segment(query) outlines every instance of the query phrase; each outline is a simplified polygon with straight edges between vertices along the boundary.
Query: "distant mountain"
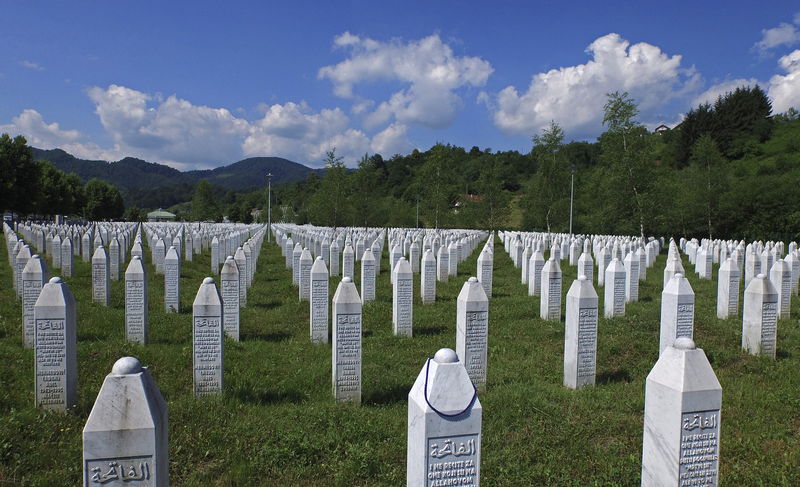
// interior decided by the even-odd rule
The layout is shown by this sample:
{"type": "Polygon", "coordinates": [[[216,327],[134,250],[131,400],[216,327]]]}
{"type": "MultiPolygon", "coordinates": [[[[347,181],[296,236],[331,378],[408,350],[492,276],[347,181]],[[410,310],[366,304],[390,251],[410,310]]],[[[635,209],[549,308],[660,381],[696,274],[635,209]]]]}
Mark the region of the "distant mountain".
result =
{"type": "Polygon", "coordinates": [[[97,178],[118,186],[122,190],[147,190],[178,185],[194,185],[202,179],[207,179],[212,185],[231,190],[243,190],[267,186],[267,173],[273,173],[272,181],[276,184],[304,179],[311,173],[321,174],[323,170],[310,168],[301,164],[277,157],[259,157],[249,158],[211,170],[198,170],[182,172],[168,166],[128,157],[116,162],[79,159],[60,149],[46,150],[32,148],[34,158],[47,160],[63,171],[76,173],[84,182],[92,178],[97,178]]]}

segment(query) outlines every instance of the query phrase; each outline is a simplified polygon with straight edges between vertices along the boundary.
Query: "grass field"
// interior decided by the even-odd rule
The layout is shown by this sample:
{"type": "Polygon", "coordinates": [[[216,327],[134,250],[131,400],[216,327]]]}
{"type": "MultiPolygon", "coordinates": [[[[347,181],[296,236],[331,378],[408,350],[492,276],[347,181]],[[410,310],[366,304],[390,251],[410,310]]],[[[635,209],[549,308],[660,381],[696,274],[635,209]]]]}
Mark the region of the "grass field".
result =
{"type": "MultiPolygon", "coordinates": [[[[22,348],[21,302],[15,300],[5,250],[0,255],[0,486],[72,486],[81,484],[81,432],[103,380],[119,357],[132,354],[148,366],[169,406],[170,481],[177,486],[306,485],[405,485],[407,395],[426,358],[442,347],[455,348],[455,299],[464,281],[475,272],[477,251],[459,266],[459,277],[437,285],[438,302],[422,307],[415,278],[414,338],[398,338],[391,334],[391,292],[386,251],[383,256],[376,301],[364,307],[362,406],[335,404],[331,396],[331,346],[309,343],[308,302],[300,303],[278,247],[265,241],[246,307],[241,314],[241,342],[225,342],[225,392],[220,397],[197,399],[192,395],[191,304],[202,279],[210,273],[208,253],[183,266],[181,280],[182,313],[168,315],[163,312],[163,276],[156,276],[147,256],[150,285],[150,345],[140,346],[124,341],[124,283],[113,282],[110,308],[91,303],[91,266],[76,259],[74,276],[67,281],[77,300],[79,400],[76,410],[63,416],[34,409],[33,351],[22,348]]],[[[628,305],[625,318],[599,319],[597,387],[577,392],[562,387],[564,324],[538,319],[539,298],[531,298],[499,241],[495,247],[494,296],[490,299],[487,391],[479,395],[483,405],[482,486],[632,486],[640,483],[644,380],[657,358],[662,274],[666,254],[662,254],[640,289],[640,302],[628,305]]],[[[722,486],[799,486],[800,477],[800,299],[792,302],[792,319],[778,322],[777,360],[753,357],[740,352],[741,319],[717,320],[715,311],[716,281],[701,281],[691,271],[689,277],[696,294],[695,341],[705,351],[723,387],[720,462],[722,486]]],[[[564,264],[564,295],[575,276],[575,268],[564,264]]],[[[331,279],[331,297],[339,279],[331,279]]]]}

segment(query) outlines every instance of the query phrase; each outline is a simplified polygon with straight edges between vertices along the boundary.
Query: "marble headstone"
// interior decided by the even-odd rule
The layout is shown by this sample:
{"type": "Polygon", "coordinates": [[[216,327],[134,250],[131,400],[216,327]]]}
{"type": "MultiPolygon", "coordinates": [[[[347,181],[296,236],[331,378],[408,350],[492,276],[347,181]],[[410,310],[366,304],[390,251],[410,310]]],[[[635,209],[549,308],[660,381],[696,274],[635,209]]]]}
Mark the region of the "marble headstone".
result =
{"type": "Polygon", "coordinates": [[[77,404],[77,329],[75,300],[68,286],[58,277],[53,277],[43,287],[34,307],[35,336],[34,340],[35,356],[34,364],[35,374],[35,403],[37,407],[63,412],[67,411],[77,404]]]}
{"type": "Polygon", "coordinates": [[[457,298],[456,341],[456,352],[461,359],[470,378],[478,390],[485,390],[487,375],[488,341],[488,300],[482,287],[475,277],[470,277],[463,286],[457,298]]]}
{"type": "Polygon", "coordinates": [[[149,327],[148,306],[148,284],[146,270],[139,256],[133,256],[125,272],[125,334],[127,340],[143,344],[148,342],[149,327]]]}
{"type": "Polygon", "coordinates": [[[596,358],[598,315],[598,298],[591,281],[587,276],[582,275],[574,281],[567,294],[566,301],[564,367],[564,386],[573,389],[579,389],[585,386],[594,385],[596,374],[596,358]]]}
{"type": "Polygon", "coordinates": [[[198,396],[221,393],[223,389],[223,376],[224,348],[221,300],[213,278],[206,277],[198,290],[193,305],[193,375],[194,393],[198,396]]]}
{"type": "Polygon", "coordinates": [[[332,301],[332,317],[333,321],[332,340],[332,385],[334,398],[338,402],[351,402],[361,404],[361,346],[362,324],[362,304],[355,285],[350,277],[344,277],[338,286],[332,301]]]}

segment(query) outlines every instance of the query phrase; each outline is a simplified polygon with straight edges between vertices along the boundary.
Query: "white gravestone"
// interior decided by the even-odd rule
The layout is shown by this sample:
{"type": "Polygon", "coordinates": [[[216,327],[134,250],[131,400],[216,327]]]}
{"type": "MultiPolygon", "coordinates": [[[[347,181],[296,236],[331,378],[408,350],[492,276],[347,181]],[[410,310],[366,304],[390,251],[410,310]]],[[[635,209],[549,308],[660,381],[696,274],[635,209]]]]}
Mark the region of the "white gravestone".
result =
{"type": "Polygon", "coordinates": [[[22,298],[22,274],[25,267],[32,256],[31,248],[26,244],[21,246],[19,250],[16,254],[14,268],[14,280],[16,292],[18,298],[22,298]]]}
{"type": "MultiPolygon", "coordinates": [[[[246,256],[242,247],[238,247],[234,254],[234,260],[237,266],[239,273],[239,304],[240,308],[245,308],[247,305],[247,296],[246,275],[247,269],[246,256]]],[[[299,256],[296,269],[299,271],[299,256]]]]}
{"type": "Polygon", "coordinates": [[[553,321],[559,321],[561,317],[561,306],[562,274],[558,260],[552,255],[544,265],[541,272],[541,279],[542,285],[540,301],[540,318],[544,320],[553,321]]]}
{"type": "Polygon", "coordinates": [[[295,243],[291,237],[285,241],[284,246],[282,250],[286,260],[285,267],[291,271],[293,263],[293,251],[295,243]]]}
{"type": "Polygon", "coordinates": [[[109,257],[110,279],[116,281],[120,280],[120,267],[121,263],[120,254],[120,246],[119,242],[115,236],[109,244],[109,257]]]}
{"type": "Polygon", "coordinates": [[[753,355],[763,355],[774,359],[776,355],[777,322],[778,310],[778,293],[770,281],[762,274],[758,274],[747,287],[744,293],[743,316],[742,349],[753,355]]]}
{"type": "Polygon", "coordinates": [[[48,273],[45,261],[38,254],[34,254],[28,261],[22,272],[22,307],[23,329],[23,343],[26,348],[33,348],[35,341],[35,327],[34,308],[39,297],[42,289],[48,279],[48,273]]]}
{"type": "Polygon", "coordinates": [[[638,302],[639,280],[639,259],[635,256],[634,252],[629,252],[624,260],[625,272],[625,302],[638,302]]]}
{"type": "Polygon", "coordinates": [[[721,264],[718,274],[717,301],[717,317],[720,319],[726,319],[731,317],[738,316],[739,300],[739,284],[741,275],[737,265],[733,258],[728,258],[721,264]]]}
{"type": "Polygon", "coordinates": [[[451,242],[448,248],[448,274],[451,276],[457,276],[458,258],[458,247],[456,242],[451,242]]]}
{"type": "Polygon", "coordinates": [[[424,304],[434,303],[436,299],[437,263],[433,253],[429,248],[424,253],[422,258],[420,278],[420,292],[423,305],[424,304]]]}
{"type": "Polygon", "coordinates": [[[424,365],[409,393],[408,405],[407,448],[407,487],[432,487],[448,485],[478,486],[480,481],[482,408],[475,389],[463,364],[452,349],[441,349],[424,365]]]}
{"type": "Polygon", "coordinates": [[[68,278],[72,277],[74,266],[74,259],[72,241],[68,236],[62,241],[61,248],[62,253],[61,262],[61,273],[63,277],[68,278]]]}
{"type": "Polygon", "coordinates": [[[54,235],[51,246],[53,269],[61,269],[61,260],[62,256],[61,251],[61,237],[58,235],[54,235]]]}
{"type": "Polygon", "coordinates": [[[482,287],[475,277],[470,277],[463,286],[457,298],[456,337],[456,352],[463,363],[471,380],[478,390],[485,390],[487,377],[488,341],[488,299],[485,294],[482,287]]]}
{"type": "MultiPolygon", "coordinates": [[[[300,272],[299,265],[303,250],[302,244],[299,241],[295,246],[292,252],[292,271],[293,285],[298,286],[300,281],[300,272]]],[[[245,265],[244,268],[240,266],[240,272],[243,276],[246,271],[246,265],[245,256],[242,249],[242,261],[245,265]]],[[[234,255],[235,259],[236,257],[235,253],[234,255]]],[[[244,281],[242,284],[244,285],[244,281]]]]}
{"type": "Polygon", "coordinates": [[[574,281],[567,294],[565,327],[564,370],[564,386],[573,389],[579,389],[585,386],[594,385],[596,374],[596,360],[598,313],[598,298],[591,281],[587,276],[582,275],[574,281]]]}
{"type": "Polygon", "coordinates": [[[667,262],[665,266],[663,278],[663,288],[665,288],[671,279],[675,274],[680,274],[685,275],[685,271],[681,262],[680,258],[676,253],[672,258],[668,258],[667,262]]]}
{"type": "Polygon", "coordinates": [[[219,240],[217,236],[214,236],[211,242],[211,270],[214,275],[216,275],[219,273],[220,265],[220,254],[221,252],[219,240]]]}
{"type": "Polygon", "coordinates": [[[332,351],[332,385],[334,398],[338,402],[351,402],[361,404],[361,392],[362,304],[355,285],[350,277],[344,277],[337,288],[332,301],[333,336],[332,351]]]}
{"type": "Polygon", "coordinates": [[[347,243],[342,254],[342,277],[349,277],[352,281],[354,278],[354,271],[355,255],[353,247],[347,243]]]}
{"type": "Polygon", "coordinates": [[[722,389],[704,352],[696,346],[691,338],[681,337],[663,351],[646,380],[641,485],[645,487],[676,486],[694,486],[715,487],[719,485],[720,418],[722,389]]]}
{"type": "Polygon", "coordinates": [[[393,326],[393,333],[396,335],[412,337],[413,311],[413,272],[409,263],[404,257],[400,258],[393,271],[395,275],[395,282],[393,288],[393,314],[392,318],[393,326]]]}
{"type": "Polygon", "coordinates": [[[240,341],[240,305],[239,301],[240,295],[240,279],[238,266],[232,256],[227,256],[220,273],[220,281],[223,310],[223,327],[225,334],[235,341],[240,341]]]}
{"type": "Polygon", "coordinates": [[[328,271],[322,256],[318,256],[314,262],[311,270],[310,305],[310,335],[312,343],[328,343],[329,310],[329,280],[328,271]]]}
{"type": "Polygon", "coordinates": [[[101,245],[96,248],[92,257],[92,289],[93,301],[104,306],[109,306],[110,302],[110,290],[109,267],[108,258],[104,247],[101,245]]]}
{"type": "Polygon", "coordinates": [[[437,268],[437,277],[438,281],[443,282],[448,282],[449,276],[449,253],[446,246],[442,245],[438,251],[437,268]]]}
{"type": "Polygon", "coordinates": [[[148,342],[149,327],[148,306],[148,286],[146,270],[139,256],[133,256],[125,272],[125,334],[127,340],[143,344],[148,342]]]}
{"type": "Polygon", "coordinates": [[[221,300],[213,278],[207,277],[200,286],[193,304],[193,375],[194,393],[198,396],[221,393],[223,389],[223,378],[224,348],[221,300]]]}
{"type": "Polygon", "coordinates": [[[585,275],[589,281],[593,281],[593,272],[594,262],[587,248],[581,255],[578,259],[577,269],[578,275],[585,275]]]}
{"type": "Polygon", "coordinates": [[[529,273],[530,258],[532,254],[532,250],[528,245],[524,250],[522,255],[521,266],[521,284],[527,285],[529,280],[529,273]]]}
{"type": "Polygon", "coordinates": [[[153,249],[153,259],[156,270],[156,274],[163,274],[164,270],[164,258],[167,250],[163,239],[159,238],[156,243],[153,249]]]}
{"type": "Polygon", "coordinates": [[[376,267],[376,261],[371,249],[367,248],[363,253],[361,260],[361,293],[362,303],[364,303],[375,300],[376,292],[376,275],[375,271],[376,267]]]}
{"type": "Polygon", "coordinates": [[[769,278],[772,284],[775,288],[778,296],[778,319],[788,319],[790,316],[791,292],[791,267],[785,260],[778,258],[773,263],[769,274],[769,278]]]}
{"type": "Polygon", "coordinates": [[[675,274],[662,292],[659,351],[659,355],[678,338],[683,337],[693,338],[694,316],[695,295],[689,281],[681,274],[675,274]]]}
{"type": "Polygon", "coordinates": [[[77,403],[77,329],[75,300],[68,286],[58,277],[53,277],[42,289],[34,307],[35,339],[35,403],[37,407],[64,412],[74,407],[77,403]]]}
{"type": "Polygon", "coordinates": [[[157,487],[169,485],[168,432],[168,414],[167,405],[148,370],[135,357],[123,357],[115,363],[110,374],[106,376],[83,431],[83,487],[102,485],[111,487],[124,485],[157,487]]]}
{"type": "Polygon", "coordinates": [[[170,246],[164,258],[163,270],[165,287],[164,298],[165,311],[168,313],[180,313],[180,255],[174,246],[170,246]]]}
{"type": "Polygon", "coordinates": [[[298,293],[299,301],[307,301],[310,299],[311,271],[314,261],[312,256],[308,248],[304,248],[301,254],[301,256],[298,262],[299,268],[298,273],[298,293]]]}
{"type": "Polygon", "coordinates": [[[331,242],[330,247],[329,259],[330,265],[330,276],[339,276],[340,251],[340,247],[335,239],[331,242]]]}
{"type": "Polygon", "coordinates": [[[537,247],[531,255],[528,267],[530,274],[528,280],[528,296],[540,296],[542,291],[542,277],[541,273],[544,266],[545,262],[542,252],[537,247]]]}
{"type": "Polygon", "coordinates": [[[604,306],[604,318],[611,318],[619,316],[624,316],[625,312],[626,294],[626,269],[620,260],[615,257],[609,264],[605,271],[604,306]]]}
{"type": "Polygon", "coordinates": [[[491,250],[485,248],[481,252],[477,260],[477,277],[482,286],[487,297],[492,297],[493,266],[493,255],[491,250]]]}

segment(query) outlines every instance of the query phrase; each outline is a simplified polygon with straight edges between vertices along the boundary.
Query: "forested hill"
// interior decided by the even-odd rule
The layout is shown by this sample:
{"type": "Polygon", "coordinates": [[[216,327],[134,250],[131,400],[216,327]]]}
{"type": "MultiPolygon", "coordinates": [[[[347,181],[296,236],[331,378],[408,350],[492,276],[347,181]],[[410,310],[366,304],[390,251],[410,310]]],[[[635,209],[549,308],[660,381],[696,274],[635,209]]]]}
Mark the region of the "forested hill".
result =
{"type": "Polygon", "coordinates": [[[43,159],[51,162],[58,168],[68,173],[75,172],[84,183],[94,177],[115,185],[121,189],[130,191],[159,188],[184,184],[193,185],[205,178],[214,186],[237,191],[266,186],[268,173],[272,174],[274,184],[305,179],[311,173],[321,174],[322,170],[316,170],[295,162],[277,157],[259,157],[249,158],[211,170],[198,170],[181,172],[168,166],[130,157],[114,162],[98,161],[79,159],[60,149],[46,150],[32,148],[34,159],[43,159]]]}

